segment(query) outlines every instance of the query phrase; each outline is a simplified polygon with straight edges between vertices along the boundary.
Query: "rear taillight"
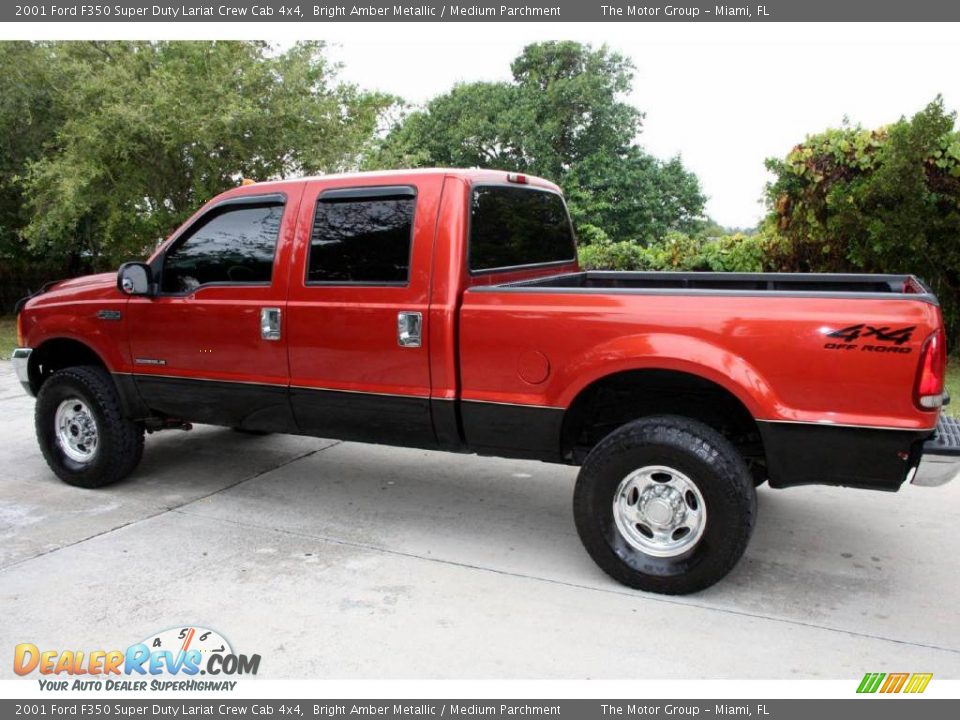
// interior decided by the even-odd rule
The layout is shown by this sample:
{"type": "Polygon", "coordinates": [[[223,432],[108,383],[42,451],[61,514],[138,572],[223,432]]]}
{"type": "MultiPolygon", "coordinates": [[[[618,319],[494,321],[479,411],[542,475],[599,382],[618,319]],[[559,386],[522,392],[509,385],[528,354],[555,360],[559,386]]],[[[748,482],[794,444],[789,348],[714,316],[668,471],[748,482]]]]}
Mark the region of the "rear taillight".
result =
{"type": "Polygon", "coordinates": [[[903,285],[902,292],[906,294],[925,294],[927,291],[917,279],[913,277],[908,277],[903,285]]]}
{"type": "Polygon", "coordinates": [[[915,386],[914,399],[917,406],[922,409],[927,410],[938,408],[943,404],[943,396],[946,368],[946,348],[942,332],[938,329],[926,339],[921,350],[919,370],[915,386]]]}

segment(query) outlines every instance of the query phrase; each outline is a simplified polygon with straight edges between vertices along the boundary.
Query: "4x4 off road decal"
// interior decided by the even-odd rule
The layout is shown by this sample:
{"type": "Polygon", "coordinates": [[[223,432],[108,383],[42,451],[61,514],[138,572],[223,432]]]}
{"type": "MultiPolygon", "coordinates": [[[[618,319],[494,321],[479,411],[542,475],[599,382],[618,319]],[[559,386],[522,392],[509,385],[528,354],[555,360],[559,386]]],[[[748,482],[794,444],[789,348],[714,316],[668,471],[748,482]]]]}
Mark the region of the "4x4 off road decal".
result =
{"type": "Polygon", "coordinates": [[[888,326],[875,326],[861,323],[825,333],[827,337],[836,339],[843,342],[829,342],[824,345],[825,350],[858,350],[867,352],[901,354],[908,354],[912,352],[912,348],[904,347],[911,339],[916,326],[908,326],[896,328],[888,326]]]}

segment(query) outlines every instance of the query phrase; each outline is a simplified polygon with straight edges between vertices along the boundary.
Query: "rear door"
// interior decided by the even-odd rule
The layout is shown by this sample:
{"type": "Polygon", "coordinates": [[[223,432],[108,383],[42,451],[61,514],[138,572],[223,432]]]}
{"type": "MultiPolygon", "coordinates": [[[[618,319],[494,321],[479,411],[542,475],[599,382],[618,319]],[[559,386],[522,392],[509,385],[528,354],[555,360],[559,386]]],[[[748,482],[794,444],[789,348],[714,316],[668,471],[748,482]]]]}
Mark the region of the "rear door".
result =
{"type": "Polygon", "coordinates": [[[301,207],[287,310],[292,407],[300,431],[315,435],[371,442],[432,447],[436,444],[430,413],[430,372],[428,354],[428,311],[432,251],[442,176],[411,176],[412,179],[359,178],[353,183],[318,181],[307,184],[301,207]]]}
{"type": "Polygon", "coordinates": [[[139,391],[152,410],[174,418],[254,429],[275,431],[294,430],[288,399],[289,372],[284,314],[287,291],[287,264],[299,200],[280,193],[232,198],[212,206],[190,224],[153,263],[160,285],[158,296],[131,298],[128,307],[130,347],[139,391]]]}

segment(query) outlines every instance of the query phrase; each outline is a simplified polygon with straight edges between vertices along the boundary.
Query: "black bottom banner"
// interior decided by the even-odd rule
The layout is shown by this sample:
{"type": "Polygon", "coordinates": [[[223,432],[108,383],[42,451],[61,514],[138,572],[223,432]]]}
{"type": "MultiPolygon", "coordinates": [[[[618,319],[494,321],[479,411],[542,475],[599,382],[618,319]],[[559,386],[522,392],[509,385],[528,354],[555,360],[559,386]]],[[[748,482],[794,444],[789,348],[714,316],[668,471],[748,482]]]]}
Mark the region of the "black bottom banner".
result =
{"type": "Polygon", "coordinates": [[[179,718],[202,717],[349,718],[368,717],[391,718],[493,718],[546,717],[574,720],[627,717],[678,718],[750,717],[760,720],[808,720],[813,717],[841,717],[852,720],[862,717],[872,720],[901,720],[907,712],[911,720],[925,720],[960,716],[960,700],[873,696],[853,699],[809,700],[800,699],[752,700],[418,700],[185,700],[181,699],[133,700],[0,700],[0,718],[25,717],[166,717],[179,718]]]}

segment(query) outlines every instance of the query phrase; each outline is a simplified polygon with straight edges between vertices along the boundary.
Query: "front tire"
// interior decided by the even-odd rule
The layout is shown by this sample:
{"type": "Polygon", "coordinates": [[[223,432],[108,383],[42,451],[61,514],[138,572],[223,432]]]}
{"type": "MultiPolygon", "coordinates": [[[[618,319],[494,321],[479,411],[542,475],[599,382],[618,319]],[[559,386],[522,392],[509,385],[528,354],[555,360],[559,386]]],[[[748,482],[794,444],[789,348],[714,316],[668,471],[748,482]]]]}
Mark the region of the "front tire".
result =
{"type": "Polygon", "coordinates": [[[629,587],[665,594],[688,594],[709,587],[725,576],[741,558],[752,532],[756,515],[756,495],[754,481],[743,459],[726,438],[704,424],[683,417],[659,416],[632,421],[613,432],[594,447],[581,468],[574,494],[574,514],[578,532],[590,556],[610,576],[629,587]]]}
{"type": "Polygon", "coordinates": [[[97,488],[116,482],[127,476],[138,464],[142,456],[144,441],[144,427],[124,417],[118,393],[110,375],[101,368],[93,366],[78,366],[60,370],[44,382],[38,395],[35,412],[35,426],[41,450],[48,464],[55,474],[68,484],[85,488],[97,488]]]}

